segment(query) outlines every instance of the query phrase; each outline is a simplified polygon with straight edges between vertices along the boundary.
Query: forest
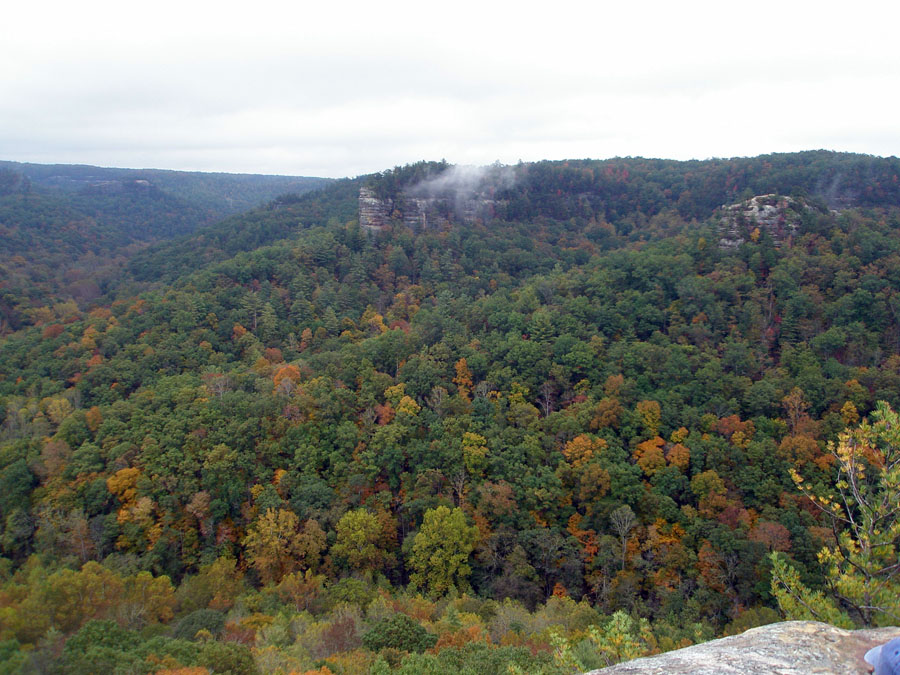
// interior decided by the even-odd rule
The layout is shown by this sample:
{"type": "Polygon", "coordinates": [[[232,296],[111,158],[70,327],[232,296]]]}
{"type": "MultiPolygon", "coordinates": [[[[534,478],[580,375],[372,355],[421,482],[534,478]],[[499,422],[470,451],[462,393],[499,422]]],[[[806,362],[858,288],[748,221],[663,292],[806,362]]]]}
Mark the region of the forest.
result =
{"type": "Polygon", "coordinates": [[[739,159],[686,162],[634,158],[523,163],[481,170],[478,185],[454,186],[450,164],[425,162],[279,196],[241,213],[221,214],[161,188],[150,209],[144,195],[113,194],[120,217],[85,193],[31,190],[23,173],[0,172],[0,311],[0,672],[108,673],[574,673],[719,637],[787,618],[814,618],[849,627],[896,624],[900,613],[897,548],[900,526],[892,510],[900,495],[900,159],[817,151],[739,159]],[[492,216],[463,220],[448,206],[444,223],[410,228],[402,209],[427,180],[441,186],[443,199],[478,198],[492,216]],[[391,223],[379,228],[361,227],[357,200],[362,186],[392,205],[391,223]],[[96,257],[67,278],[52,261],[74,252],[96,257]],[[763,194],[771,219],[757,219],[746,205],[763,194]],[[98,287],[74,297],[73,280],[98,287]],[[156,229],[150,238],[135,235],[135,223],[156,229]]]}
{"type": "MultiPolygon", "coordinates": [[[[223,217],[258,206],[287,191],[305,192],[327,184],[325,179],[100,168],[87,166],[24,164],[0,161],[0,279],[0,336],[40,321],[33,312],[53,303],[72,302],[82,309],[99,302],[121,281],[123,266],[133,255],[147,245],[190,233],[223,217]]],[[[136,285],[128,293],[140,292],[136,285]]]]}

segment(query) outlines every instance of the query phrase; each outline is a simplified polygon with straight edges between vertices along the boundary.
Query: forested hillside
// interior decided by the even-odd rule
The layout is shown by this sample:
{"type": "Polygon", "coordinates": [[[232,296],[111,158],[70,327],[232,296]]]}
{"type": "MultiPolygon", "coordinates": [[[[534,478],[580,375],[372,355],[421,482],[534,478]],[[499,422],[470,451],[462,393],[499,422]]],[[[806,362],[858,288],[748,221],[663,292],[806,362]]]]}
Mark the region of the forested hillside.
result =
{"type": "MultiPolygon", "coordinates": [[[[330,185],[318,193],[284,197],[171,242],[145,248],[126,267],[133,279],[157,282],[154,290],[83,311],[73,304],[30,316],[33,323],[0,341],[0,648],[14,667],[138,673],[192,667],[218,672],[571,672],[729,634],[782,617],[771,586],[773,554],[811,590],[834,590],[834,575],[819,552],[840,542],[828,513],[803,494],[790,470],[818,492],[835,485],[843,466],[830,443],[872,413],[878,400],[900,407],[900,161],[814,152],[702,163],[636,159],[554,162],[488,168],[460,182],[446,163],[416,165],[330,185]],[[382,199],[391,222],[381,228],[359,226],[357,207],[360,186],[382,199]],[[772,225],[720,207],[768,194],[772,225]],[[426,228],[408,227],[410,205],[442,211],[446,222],[426,228]],[[492,217],[458,217],[461,191],[492,217]],[[728,228],[743,234],[733,246],[721,243],[728,228]]],[[[836,607],[849,622],[878,623],[885,616],[862,612],[852,593],[840,587],[836,607]]]]}
{"type": "Polygon", "coordinates": [[[169,195],[207,210],[219,218],[248,210],[284,194],[299,194],[324,186],[330,180],[312,177],[178,171],[151,169],[130,169],[77,165],[50,165],[0,161],[0,168],[25,176],[35,189],[58,190],[71,193],[97,193],[118,191],[134,181],[146,181],[169,195]]]}
{"type": "Polygon", "coordinates": [[[325,179],[113,169],[83,166],[22,164],[0,161],[0,315],[0,335],[66,313],[70,302],[83,309],[122,283],[127,260],[146,245],[190,233],[234,213],[260,205],[287,191],[304,192],[325,185],[325,179]]]}

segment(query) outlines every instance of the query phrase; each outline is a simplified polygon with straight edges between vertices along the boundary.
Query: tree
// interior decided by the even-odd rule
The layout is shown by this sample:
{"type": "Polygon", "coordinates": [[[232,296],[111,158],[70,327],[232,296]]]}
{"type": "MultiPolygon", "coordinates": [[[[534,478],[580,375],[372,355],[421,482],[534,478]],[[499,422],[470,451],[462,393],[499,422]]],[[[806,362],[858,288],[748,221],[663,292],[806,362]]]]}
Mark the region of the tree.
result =
{"type": "Polygon", "coordinates": [[[245,673],[249,675],[255,675],[260,672],[253,659],[252,652],[247,646],[230,642],[209,641],[203,645],[197,660],[199,664],[208,668],[213,673],[245,673]]]}
{"type": "Polygon", "coordinates": [[[622,558],[621,557],[622,570],[625,566],[625,562],[627,546],[627,535],[637,522],[636,516],[631,508],[627,505],[623,505],[615,510],[610,515],[610,521],[614,529],[619,536],[621,542],[622,558]]]}
{"type": "Polygon", "coordinates": [[[97,562],[89,561],[78,571],[64,569],[53,574],[39,593],[39,601],[52,617],[53,625],[64,632],[76,629],[89,619],[106,617],[111,609],[122,600],[123,579],[97,562]]]}
{"type": "Polygon", "coordinates": [[[378,545],[382,535],[382,527],[376,516],[364,509],[357,509],[345,513],[338,522],[336,527],[337,539],[331,549],[332,555],[345,561],[350,568],[355,571],[368,572],[375,570],[380,565],[384,558],[384,552],[378,545]]]}
{"type": "Polygon", "coordinates": [[[647,400],[642,400],[636,406],[636,412],[641,422],[650,436],[656,436],[659,429],[661,418],[661,409],[660,405],[657,401],[647,400]]]}
{"type": "Polygon", "coordinates": [[[429,632],[406,614],[396,614],[388,618],[384,618],[377,622],[373,628],[363,635],[362,640],[364,646],[368,649],[376,652],[388,648],[411,652],[422,653],[427,649],[435,646],[439,636],[429,632]]]}
{"type": "Polygon", "coordinates": [[[125,578],[123,592],[119,599],[116,614],[122,624],[130,628],[141,628],[148,624],[169,621],[173,616],[173,609],[175,604],[174,589],[168,577],[163,576],[153,577],[148,571],[141,571],[136,576],[125,578]]]}
{"type": "Polygon", "coordinates": [[[637,445],[633,454],[637,464],[648,477],[652,477],[656,472],[665,467],[666,463],[663,453],[664,440],[660,436],[656,436],[637,445]]]}
{"type": "Polygon", "coordinates": [[[274,309],[271,304],[267,302],[262,307],[260,311],[258,324],[260,337],[264,342],[268,342],[274,339],[277,334],[277,316],[274,309]]]}
{"type": "Polygon", "coordinates": [[[274,389],[275,393],[286,395],[290,394],[301,380],[301,374],[299,368],[295,365],[289,364],[280,367],[275,373],[273,377],[274,389]]]}
{"type": "Polygon", "coordinates": [[[470,475],[479,475],[483,469],[488,451],[486,446],[487,440],[482,436],[478,434],[470,432],[464,432],[462,440],[462,446],[463,462],[470,475]]]}
{"type": "Polygon", "coordinates": [[[124,629],[111,620],[90,620],[74,635],[67,640],[61,655],[61,659],[65,672],[74,673],[79,675],[104,671],[110,672],[117,666],[121,666],[125,653],[136,644],[135,633],[124,629]]]}
{"type": "Polygon", "coordinates": [[[623,611],[619,610],[613,614],[609,621],[603,627],[591,626],[588,630],[588,637],[608,666],[627,660],[634,659],[651,652],[653,642],[654,642],[649,623],[646,619],[635,620],[623,611]]]}
{"type": "Polygon", "coordinates": [[[467,401],[470,399],[471,391],[473,384],[472,375],[468,368],[467,362],[465,358],[460,358],[455,365],[455,371],[456,375],[452,381],[457,385],[459,397],[467,401]]]}
{"type": "Polygon", "coordinates": [[[35,478],[24,457],[11,463],[0,471],[0,510],[5,517],[15,510],[28,506],[28,495],[35,483],[35,478]]]}
{"type": "Polygon", "coordinates": [[[257,569],[264,583],[277,582],[286,574],[294,570],[299,566],[303,551],[298,550],[298,539],[299,519],[292,511],[285,509],[266,509],[268,510],[251,525],[243,542],[251,565],[257,569]]]}
{"type": "MultiPolygon", "coordinates": [[[[796,470],[791,470],[792,477],[800,490],[816,504],[831,521],[836,544],[822,548],[817,556],[825,571],[827,588],[839,607],[847,610],[856,621],[866,626],[896,624],[900,619],[900,559],[897,548],[900,543],[900,416],[881,400],[870,418],[856,428],[839,434],[837,443],[829,443],[829,450],[835,461],[837,477],[832,490],[823,491],[806,483],[796,470]]],[[[772,582],[782,610],[789,614],[791,600],[809,609],[809,605],[801,600],[812,595],[782,564],[774,568],[772,582]]],[[[809,610],[814,617],[818,611],[809,610]]]]}
{"type": "Polygon", "coordinates": [[[819,591],[814,591],[806,587],[801,581],[798,571],[789,565],[784,555],[772,551],[770,558],[772,565],[771,590],[777,601],[780,610],[788,620],[810,620],[821,621],[845,628],[852,628],[853,624],[844,612],[840,611],[832,600],[819,591]]]}
{"type": "Polygon", "coordinates": [[[221,556],[209,564],[201,566],[197,575],[185,578],[177,592],[180,612],[208,608],[216,610],[225,611],[232,607],[236,599],[245,589],[242,574],[237,568],[237,562],[233,557],[221,556]]]}
{"type": "Polygon", "coordinates": [[[298,611],[308,610],[319,598],[324,588],[325,576],[315,574],[308,568],[304,573],[296,572],[283,577],[277,588],[279,595],[284,599],[293,603],[298,611]]]}
{"type": "Polygon", "coordinates": [[[478,527],[468,525],[463,511],[458,508],[452,510],[445,506],[439,506],[425,512],[422,526],[414,539],[410,564],[414,571],[411,575],[411,580],[434,595],[439,595],[447,591],[452,587],[465,587],[471,570],[468,560],[478,538],[478,527]]]}
{"type": "Polygon", "coordinates": [[[225,616],[222,612],[211,609],[205,608],[196,610],[185,616],[176,624],[173,635],[176,639],[191,640],[195,640],[200,631],[205,631],[215,638],[221,634],[225,624],[225,616]]]}
{"type": "Polygon", "coordinates": [[[604,439],[595,439],[585,434],[581,434],[566,443],[562,451],[565,458],[573,467],[578,467],[587,463],[593,458],[599,455],[608,445],[604,439]]]}
{"type": "Polygon", "coordinates": [[[314,571],[318,569],[319,563],[321,559],[321,555],[326,546],[327,535],[316,520],[310,519],[305,522],[302,532],[298,536],[296,542],[296,549],[297,553],[300,557],[300,566],[305,569],[314,571]]]}

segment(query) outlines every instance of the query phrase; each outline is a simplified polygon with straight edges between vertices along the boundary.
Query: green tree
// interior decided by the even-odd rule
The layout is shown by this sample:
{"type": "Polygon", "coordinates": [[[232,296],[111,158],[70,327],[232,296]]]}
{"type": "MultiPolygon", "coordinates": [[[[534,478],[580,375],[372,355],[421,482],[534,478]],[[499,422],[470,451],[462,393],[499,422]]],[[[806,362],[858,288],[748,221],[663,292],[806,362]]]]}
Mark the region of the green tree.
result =
{"type": "Polygon", "coordinates": [[[246,645],[224,642],[212,641],[204,644],[201,649],[197,661],[200,665],[210,669],[214,673],[229,673],[245,675],[254,675],[260,672],[254,661],[251,650],[246,645]]]}
{"type": "Polygon", "coordinates": [[[372,651],[379,651],[384,648],[390,648],[404,651],[421,653],[427,649],[435,646],[438,636],[429,632],[418,623],[408,616],[401,613],[378,621],[373,628],[363,635],[362,640],[364,646],[372,651]]]}
{"type": "Polygon", "coordinates": [[[798,571],[789,564],[785,556],[777,552],[771,552],[770,557],[772,564],[771,590],[777,601],[781,611],[789,620],[806,620],[821,621],[845,628],[852,628],[853,624],[849,617],[836,606],[833,600],[825,596],[822,592],[809,589],[801,581],[798,571]]]}
{"type": "Polygon", "coordinates": [[[336,527],[337,539],[331,549],[332,555],[345,561],[353,571],[368,572],[374,571],[384,559],[384,552],[379,544],[382,534],[382,527],[376,516],[364,509],[357,509],[345,513],[338,522],[336,527]]]}
{"type": "MultiPolygon", "coordinates": [[[[828,590],[840,608],[846,609],[855,620],[864,625],[893,625],[900,621],[900,559],[897,548],[900,539],[900,416],[881,400],[869,420],[864,420],[857,428],[843,432],[829,448],[837,469],[837,478],[830,491],[809,486],[795,469],[790,471],[797,486],[831,519],[836,535],[835,545],[823,547],[817,556],[825,571],[828,590]]],[[[797,603],[814,615],[821,613],[802,600],[811,594],[784,565],[775,565],[772,584],[782,610],[791,616],[797,603]]]]}
{"type": "Polygon", "coordinates": [[[225,615],[221,612],[210,609],[200,609],[192,612],[181,619],[174,628],[174,635],[175,639],[195,640],[199,631],[206,631],[214,637],[218,637],[221,633],[225,624],[225,615]]]}
{"type": "Polygon", "coordinates": [[[609,665],[637,658],[650,652],[653,641],[649,623],[646,619],[635,620],[623,611],[619,610],[613,614],[608,623],[601,628],[592,625],[588,630],[588,637],[609,665]]]}
{"type": "Polygon", "coordinates": [[[65,672],[84,674],[99,672],[105,670],[110,672],[123,661],[126,653],[136,644],[136,633],[123,629],[112,620],[90,620],[78,632],[67,640],[61,656],[65,672]]]}
{"type": "Polygon", "coordinates": [[[267,302],[262,305],[258,319],[258,326],[261,339],[265,342],[270,342],[277,336],[278,320],[274,309],[271,304],[267,302]]]}
{"type": "Polygon", "coordinates": [[[439,595],[447,591],[452,587],[462,588],[466,586],[468,577],[471,572],[468,560],[478,538],[478,528],[467,524],[463,511],[458,508],[451,510],[444,505],[425,512],[422,526],[414,539],[410,564],[414,571],[411,575],[411,580],[434,595],[439,595]]]}

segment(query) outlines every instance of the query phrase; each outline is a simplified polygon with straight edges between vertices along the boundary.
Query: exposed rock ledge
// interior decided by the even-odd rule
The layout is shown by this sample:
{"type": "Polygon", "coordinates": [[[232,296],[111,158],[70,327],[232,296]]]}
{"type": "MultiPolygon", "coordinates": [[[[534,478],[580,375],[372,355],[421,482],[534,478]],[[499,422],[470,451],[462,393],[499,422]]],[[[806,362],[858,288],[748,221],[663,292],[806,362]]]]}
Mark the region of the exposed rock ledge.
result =
{"type": "Polygon", "coordinates": [[[599,670],[587,674],[620,675],[628,674],[691,675],[735,674],[750,675],[774,674],[785,675],[803,675],[815,673],[850,675],[867,673],[868,669],[863,657],[868,649],[900,635],[900,627],[850,631],[841,629],[820,622],[793,621],[773,624],[749,630],[741,634],[716,640],[652,657],[638,659],[599,670]]]}

